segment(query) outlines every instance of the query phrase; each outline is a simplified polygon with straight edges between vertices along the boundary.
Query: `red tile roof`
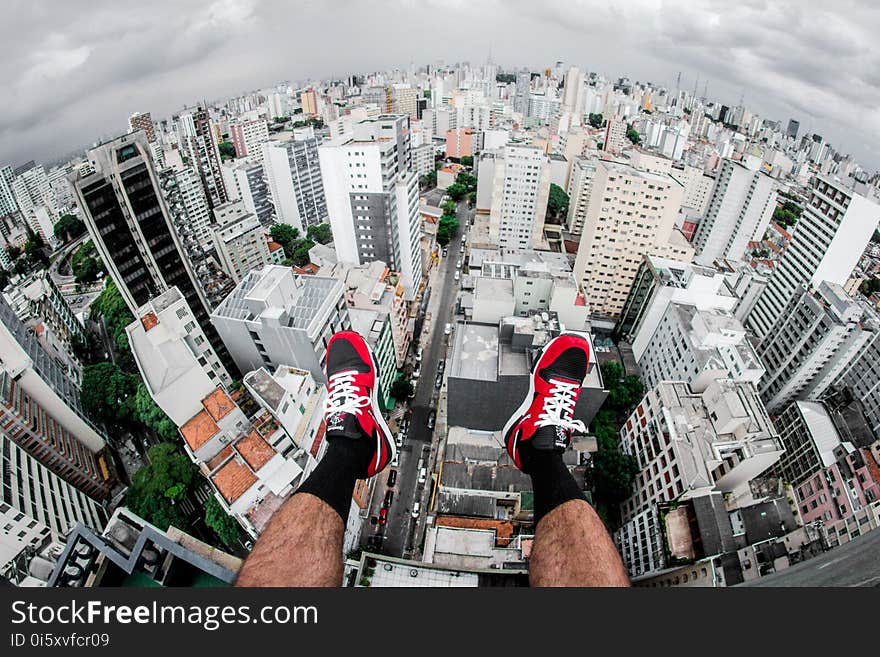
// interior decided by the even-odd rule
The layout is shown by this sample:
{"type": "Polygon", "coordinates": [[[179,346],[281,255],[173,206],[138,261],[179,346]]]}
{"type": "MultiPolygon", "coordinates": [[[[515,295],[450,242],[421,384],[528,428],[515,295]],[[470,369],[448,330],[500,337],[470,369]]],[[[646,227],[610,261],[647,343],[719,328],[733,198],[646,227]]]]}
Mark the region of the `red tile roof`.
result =
{"type": "Polygon", "coordinates": [[[206,410],[215,421],[218,421],[230,413],[236,407],[231,398],[222,389],[217,388],[201,401],[206,410]]]}
{"type": "Polygon", "coordinates": [[[205,410],[202,410],[181,427],[180,431],[191,450],[196,451],[220,431],[218,427],[205,410]]]}
{"type": "Polygon", "coordinates": [[[231,459],[216,472],[211,477],[216,487],[228,504],[231,504],[245,493],[258,479],[245,464],[240,462],[236,459],[231,459]]]}
{"type": "Polygon", "coordinates": [[[256,472],[272,459],[278,453],[253,429],[247,436],[236,443],[235,448],[252,470],[256,472]]]}
{"type": "Polygon", "coordinates": [[[149,312],[141,318],[141,322],[146,332],[158,325],[158,319],[155,313],[149,312]]]}

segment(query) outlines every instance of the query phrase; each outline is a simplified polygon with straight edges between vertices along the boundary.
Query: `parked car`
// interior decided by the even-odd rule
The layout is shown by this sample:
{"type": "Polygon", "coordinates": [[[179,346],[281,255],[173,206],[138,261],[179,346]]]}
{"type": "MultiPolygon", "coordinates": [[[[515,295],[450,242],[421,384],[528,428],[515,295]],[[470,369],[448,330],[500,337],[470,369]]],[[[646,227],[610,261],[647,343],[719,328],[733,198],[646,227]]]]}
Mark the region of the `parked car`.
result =
{"type": "Polygon", "coordinates": [[[392,458],[391,465],[395,467],[399,466],[400,455],[400,451],[396,451],[394,457],[392,458]]]}
{"type": "Polygon", "coordinates": [[[463,239],[460,245],[460,253],[464,254],[465,250],[465,244],[464,239],[463,239]]]}
{"type": "Polygon", "coordinates": [[[404,435],[403,431],[399,431],[396,436],[396,440],[395,441],[398,448],[402,447],[404,440],[404,435]]]}
{"type": "Polygon", "coordinates": [[[455,281],[459,281],[460,279],[460,271],[456,270],[455,274],[454,275],[454,279],[455,281]]]}
{"type": "Polygon", "coordinates": [[[441,359],[438,363],[438,372],[442,374],[445,370],[445,359],[441,359]]]}
{"type": "Polygon", "coordinates": [[[448,254],[448,247],[443,247],[442,253],[443,257],[446,257],[448,254]]]}
{"type": "Polygon", "coordinates": [[[416,502],[413,506],[412,513],[411,511],[411,516],[416,519],[419,517],[421,504],[420,502],[416,502]]]}
{"type": "Polygon", "coordinates": [[[427,420],[427,426],[429,429],[433,429],[435,425],[436,419],[436,411],[432,410],[429,414],[427,420]]]}
{"type": "Polygon", "coordinates": [[[388,509],[384,506],[379,513],[379,526],[383,526],[387,523],[388,509]]]}
{"type": "Polygon", "coordinates": [[[446,323],[444,330],[444,335],[449,335],[453,330],[453,325],[450,323],[446,323]]]}
{"type": "Polygon", "coordinates": [[[416,356],[416,360],[420,362],[422,360],[424,348],[421,346],[417,349],[416,356]]]}
{"type": "Polygon", "coordinates": [[[456,264],[456,268],[459,269],[461,269],[462,265],[462,260],[463,259],[459,258],[456,264]]]}
{"type": "Polygon", "coordinates": [[[417,365],[413,370],[410,378],[413,380],[417,380],[420,376],[421,371],[420,366],[421,365],[417,365]]]}
{"type": "Polygon", "coordinates": [[[393,501],[394,491],[388,490],[385,495],[383,503],[383,508],[390,508],[393,501]]]}
{"type": "Polygon", "coordinates": [[[435,380],[435,388],[439,390],[442,387],[443,383],[443,375],[442,373],[438,373],[435,380]]]}
{"type": "Polygon", "coordinates": [[[397,474],[397,470],[393,469],[389,471],[389,475],[387,481],[387,487],[394,487],[396,483],[397,474]]]}

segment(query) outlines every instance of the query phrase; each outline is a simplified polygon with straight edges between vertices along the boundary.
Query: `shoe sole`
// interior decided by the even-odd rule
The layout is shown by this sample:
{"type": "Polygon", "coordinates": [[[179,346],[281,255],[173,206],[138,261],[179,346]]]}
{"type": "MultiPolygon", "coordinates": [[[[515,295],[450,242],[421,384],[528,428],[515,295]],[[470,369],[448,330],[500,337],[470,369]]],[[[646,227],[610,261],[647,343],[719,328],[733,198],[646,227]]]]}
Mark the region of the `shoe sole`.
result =
{"type": "MultiPolygon", "coordinates": [[[[535,390],[534,386],[535,370],[542,357],[555,341],[561,338],[568,336],[578,337],[587,340],[587,334],[582,332],[570,331],[566,331],[552,340],[541,350],[541,354],[535,360],[530,371],[529,384],[529,391],[521,404],[504,426],[502,432],[502,436],[506,449],[508,433],[522,418],[531,405],[534,398],[535,390]]],[[[514,458],[509,452],[516,452],[516,439],[511,450],[508,448],[508,453],[514,458]]]]}
{"type": "MultiPolygon", "coordinates": [[[[377,423],[384,431],[390,451],[390,455],[387,463],[374,474],[377,474],[391,463],[397,454],[397,450],[393,435],[384,418],[379,408],[378,399],[378,390],[380,386],[379,373],[380,372],[376,358],[369,344],[364,339],[364,343],[373,362],[374,370],[374,375],[376,380],[371,393],[373,405],[375,412],[375,418],[377,423]]],[[[377,444],[378,453],[381,454],[381,445],[377,444]]],[[[382,440],[380,436],[377,440],[382,440]]]]}

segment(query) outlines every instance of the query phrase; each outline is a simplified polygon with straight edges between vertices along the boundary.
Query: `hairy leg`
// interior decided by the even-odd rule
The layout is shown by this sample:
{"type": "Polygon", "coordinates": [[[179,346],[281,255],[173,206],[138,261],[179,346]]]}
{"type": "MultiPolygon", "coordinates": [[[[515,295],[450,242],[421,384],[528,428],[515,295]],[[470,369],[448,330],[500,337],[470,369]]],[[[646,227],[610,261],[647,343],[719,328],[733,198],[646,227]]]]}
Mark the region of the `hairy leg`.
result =
{"type": "Polygon", "coordinates": [[[537,586],[629,586],[629,579],[619,554],[601,520],[586,500],[572,499],[552,509],[537,524],[530,560],[530,585],[537,586]]]}
{"type": "Polygon", "coordinates": [[[333,587],[341,585],[343,574],[342,552],[344,527],[339,514],[325,502],[310,494],[297,494],[287,501],[274,516],[239,573],[235,586],[252,587],[272,586],[277,587],[333,587]]]}

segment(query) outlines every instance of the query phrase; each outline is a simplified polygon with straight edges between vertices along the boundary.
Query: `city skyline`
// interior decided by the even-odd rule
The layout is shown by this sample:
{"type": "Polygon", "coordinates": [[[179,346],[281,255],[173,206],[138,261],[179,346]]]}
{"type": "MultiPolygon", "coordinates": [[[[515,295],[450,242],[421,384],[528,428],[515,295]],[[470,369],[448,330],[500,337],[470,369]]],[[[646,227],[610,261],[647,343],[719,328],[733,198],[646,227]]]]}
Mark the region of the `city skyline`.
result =
{"type": "Polygon", "coordinates": [[[9,82],[11,100],[0,111],[0,148],[5,160],[19,164],[32,159],[47,162],[117,133],[130,113],[150,110],[159,119],[201,99],[223,98],[285,80],[318,80],[378,70],[463,61],[479,64],[489,57],[507,71],[526,66],[535,72],[560,60],[611,77],[625,76],[673,89],[680,71],[682,88],[702,94],[708,83],[708,98],[730,105],[740,102],[765,117],[786,123],[790,117],[801,121],[801,134],[817,133],[873,171],[880,168],[879,120],[872,110],[880,100],[877,55],[868,48],[872,20],[878,13],[866,3],[850,2],[846,12],[822,13],[822,9],[747,3],[736,17],[725,15],[720,3],[631,2],[624,8],[607,8],[604,3],[544,3],[538,8],[515,2],[489,2],[476,9],[459,2],[385,2],[383,11],[348,3],[334,11],[262,0],[208,0],[188,3],[187,8],[153,3],[143,11],[95,2],[87,14],[71,6],[13,5],[17,20],[0,29],[4,44],[3,75],[9,82]],[[383,17],[394,14],[396,38],[383,40],[383,48],[352,50],[344,44],[365,42],[365,37],[388,29],[383,17]],[[429,26],[441,39],[425,40],[419,26],[429,26]],[[528,26],[530,38],[526,44],[513,37],[528,26]],[[308,25],[291,37],[290,25],[308,25]],[[328,33],[339,46],[326,50],[328,33]],[[22,43],[38,44],[37,48],[18,47],[22,43]],[[457,20],[467,10],[468,22],[457,20]]]}

